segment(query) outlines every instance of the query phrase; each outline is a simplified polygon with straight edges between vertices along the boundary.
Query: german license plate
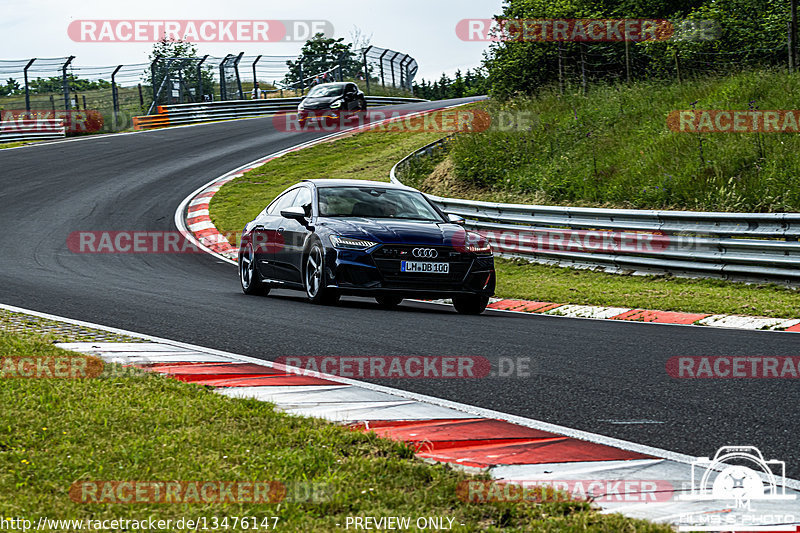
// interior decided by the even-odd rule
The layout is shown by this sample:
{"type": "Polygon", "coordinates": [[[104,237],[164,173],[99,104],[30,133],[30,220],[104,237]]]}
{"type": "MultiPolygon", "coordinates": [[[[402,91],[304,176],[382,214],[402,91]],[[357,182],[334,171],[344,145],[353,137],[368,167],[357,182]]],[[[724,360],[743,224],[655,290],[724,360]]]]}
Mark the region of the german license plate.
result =
{"type": "Polygon", "coordinates": [[[441,273],[445,274],[449,273],[449,263],[429,262],[401,261],[401,272],[422,273],[441,273]]]}

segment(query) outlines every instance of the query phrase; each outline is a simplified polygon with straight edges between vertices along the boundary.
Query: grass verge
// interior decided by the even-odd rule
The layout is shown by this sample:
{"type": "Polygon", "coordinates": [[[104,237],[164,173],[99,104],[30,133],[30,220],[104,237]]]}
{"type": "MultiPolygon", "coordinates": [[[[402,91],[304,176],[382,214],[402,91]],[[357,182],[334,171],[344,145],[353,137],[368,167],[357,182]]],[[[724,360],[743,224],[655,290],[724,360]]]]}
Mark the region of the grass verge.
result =
{"type": "MultiPolygon", "coordinates": [[[[202,387],[143,372],[115,373],[107,379],[0,379],[0,487],[0,517],[36,520],[42,515],[54,519],[170,519],[212,517],[279,517],[277,528],[286,531],[334,531],[342,528],[348,516],[439,516],[455,518],[456,530],[557,531],[622,531],[667,532],[671,529],[616,515],[600,515],[581,502],[550,502],[542,504],[466,504],[456,497],[456,486],[470,476],[441,465],[430,465],[415,459],[409,446],[314,419],[291,416],[275,411],[270,403],[226,398],[202,387]],[[267,481],[321,483],[326,501],[314,503],[293,501],[276,504],[213,503],[179,504],[78,504],[69,499],[69,488],[75,481],[267,481]]],[[[0,332],[1,357],[75,357],[53,346],[50,338],[0,332]]]]}
{"type": "Polygon", "coordinates": [[[521,203],[649,209],[675,209],[742,212],[771,212],[800,211],[800,189],[795,178],[800,171],[797,155],[800,139],[792,122],[777,125],[789,132],[746,133],[733,131],[712,133],[674,132],[667,127],[667,117],[672,110],[796,110],[794,96],[800,88],[800,79],[783,71],[765,70],[686,80],[682,83],[645,80],[633,84],[594,85],[585,97],[577,91],[566,91],[562,97],[555,88],[543,88],[536,97],[515,99],[504,103],[488,101],[487,110],[501,125],[480,133],[458,135],[452,144],[450,176],[462,186],[473,189],[476,196],[489,199],[511,195],[521,203]]]}
{"type": "MultiPolygon", "coordinates": [[[[767,284],[752,285],[716,280],[700,280],[659,276],[629,276],[512,261],[497,260],[498,276],[497,296],[551,301],[559,303],[622,306],[671,311],[743,314],[793,318],[797,316],[798,290],[767,284]]],[[[212,198],[209,216],[223,234],[236,235],[279,193],[287,187],[309,176],[309,169],[325,169],[312,174],[330,178],[351,178],[387,181],[390,168],[407,154],[441,136],[433,133],[393,132],[370,131],[329,142],[286,155],[247,173],[225,185],[212,198]]],[[[455,187],[443,186],[436,193],[461,197],[461,191],[455,187]]],[[[433,168],[424,157],[418,164],[422,175],[433,168]]],[[[419,186],[419,181],[409,180],[408,185],[419,186]]]]}

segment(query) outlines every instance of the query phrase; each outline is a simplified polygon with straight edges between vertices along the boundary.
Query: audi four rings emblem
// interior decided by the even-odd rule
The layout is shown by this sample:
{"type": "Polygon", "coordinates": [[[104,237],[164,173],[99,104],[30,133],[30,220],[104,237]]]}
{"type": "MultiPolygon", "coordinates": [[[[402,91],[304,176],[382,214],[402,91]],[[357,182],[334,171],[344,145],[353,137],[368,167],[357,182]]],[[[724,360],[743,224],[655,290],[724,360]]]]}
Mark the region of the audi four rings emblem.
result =
{"type": "Polygon", "coordinates": [[[438,250],[431,248],[415,248],[411,251],[413,256],[419,258],[438,258],[438,250]]]}

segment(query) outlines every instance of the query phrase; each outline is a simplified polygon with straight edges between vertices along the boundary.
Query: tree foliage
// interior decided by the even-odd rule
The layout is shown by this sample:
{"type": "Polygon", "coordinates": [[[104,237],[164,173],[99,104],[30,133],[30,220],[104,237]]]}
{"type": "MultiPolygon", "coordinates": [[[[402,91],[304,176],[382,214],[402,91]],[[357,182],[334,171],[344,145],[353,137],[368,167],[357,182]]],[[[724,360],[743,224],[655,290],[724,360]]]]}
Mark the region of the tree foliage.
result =
{"type": "Polygon", "coordinates": [[[288,72],[283,81],[288,84],[299,83],[301,77],[306,78],[325,72],[337,69],[334,73],[338,78],[338,67],[341,66],[343,78],[354,78],[362,71],[362,65],[353,48],[353,43],[344,43],[344,38],[333,39],[325,37],[323,33],[318,33],[306,42],[302,48],[300,56],[295,60],[287,61],[288,72]]]}
{"type": "MultiPolygon", "coordinates": [[[[656,0],[506,0],[502,12],[494,19],[558,18],[565,19],[598,18],[615,19],[626,18],[666,19],[673,22],[676,32],[672,40],[631,43],[629,51],[639,72],[651,77],[673,72],[676,54],[692,68],[721,73],[733,63],[764,66],[785,64],[787,52],[786,47],[787,22],[789,18],[789,3],[784,0],[672,0],[668,2],[656,0]],[[716,27],[713,38],[691,38],[691,30],[698,27],[699,21],[713,21],[716,27]]],[[[594,54],[597,71],[591,74],[600,78],[620,75],[620,65],[624,66],[625,43],[584,44],[570,43],[508,41],[493,43],[484,55],[484,66],[488,74],[487,86],[492,95],[502,99],[518,94],[533,94],[543,85],[556,82],[559,76],[558,67],[559,54],[564,65],[575,67],[581,60],[581,54],[588,52],[594,54]]]]}

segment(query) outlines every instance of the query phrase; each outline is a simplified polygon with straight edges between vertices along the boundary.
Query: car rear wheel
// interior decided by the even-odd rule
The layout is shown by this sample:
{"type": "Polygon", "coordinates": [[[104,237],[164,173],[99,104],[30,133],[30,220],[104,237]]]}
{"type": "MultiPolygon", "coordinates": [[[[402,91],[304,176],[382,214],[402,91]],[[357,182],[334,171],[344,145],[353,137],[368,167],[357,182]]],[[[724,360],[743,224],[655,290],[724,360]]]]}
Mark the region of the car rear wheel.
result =
{"type": "Polygon", "coordinates": [[[489,298],[488,296],[471,295],[467,296],[453,297],[453,304],[457,312],[461,314],[478,315],[482,313],[488,304],[489,298]]]}
{"type": "Polygon", "coordinates": [[[391,309],[396,307],[402,302],[403,298],[398,296],[378,296],[375,298],[380,307],[387,309],[391,309]]]}
{"type": "Polygon", "coordinates": [[[304,284],[307,295],[311,303],[317,304],[330,305],[335,304],[339,299],[339,294],[333,289],[328,288],[325,272],[322,247],[317,241],[311,247],[306,258],[306,263],[304,273],[304,284]]]}
{"type": "Polygon", "coordinates": [[[252,243],[249,242],[240,249],[238,262],[240,275],[239,276],[243,293],[249,295],[268,295],[270,287],[264,283],[261,279],[255,264],[255,255],[252,243]]]}

